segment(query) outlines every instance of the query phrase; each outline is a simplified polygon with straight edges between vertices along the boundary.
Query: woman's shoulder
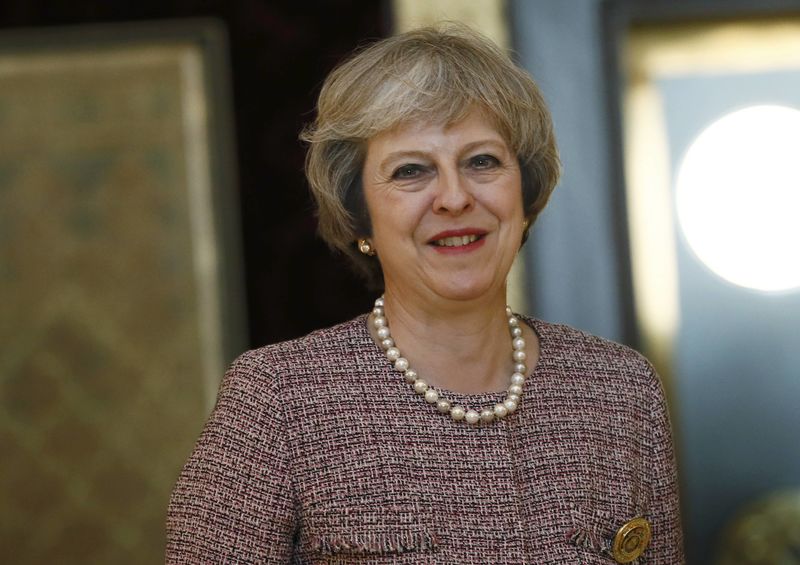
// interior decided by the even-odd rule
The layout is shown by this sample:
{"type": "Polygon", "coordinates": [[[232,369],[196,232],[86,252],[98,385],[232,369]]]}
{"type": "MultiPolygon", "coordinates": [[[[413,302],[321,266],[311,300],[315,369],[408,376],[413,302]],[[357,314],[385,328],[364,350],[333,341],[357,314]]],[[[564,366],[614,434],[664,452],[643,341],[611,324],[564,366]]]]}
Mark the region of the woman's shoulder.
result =
{"type": "Polygon", "coordinates": [[[267,345],[244,352],[235,359],[226,373],[222,386],[231,385],[243,386],[262,390],[314,386],[316,380],[336,367],[356,364],[372,344],[366,326],[365,314],[350,320],[327,328],[316,330],[302,337],[267,345]]]}
{"type": "Polygon", "coordinates": [[[528,319],[540,338],[540,360],[537,371],[543,386],[549,387],[549,394],[569,398],[572,402],[583,398],[588,406],[600,402],[607,406],[614,406],[616,411],[627,410],[637,414],[643,409],[649,411],[662,411],[666,401],[662,381],[653,366],[647,358],[633,348],[589,333],[564,324],[549,323],[534,319],[528,319]]]}
{"type": "Polygon", "coordinates": [[[564,324],[547,322],[533,318],[525,318],[539,335],[543,358],[564,367],[570,367],[589,375],[613,374],[631,378],[642,378],[650,380],[657,380],[657,376],[649,360],[633,348],[564,324]]]}
{"type": "Polygon", "coordinates": [[[296,357],[304,357],[309,355],[330,354],[346,351],[354,345],[363,345],[364,338],[368,335],[365,331],[366,325],[366,315],[361,315],[350,320],[325,328],[315,330],[301,337],[266,345],[243,353],[241,357],[264,362],[284,363],[296,357]]]}

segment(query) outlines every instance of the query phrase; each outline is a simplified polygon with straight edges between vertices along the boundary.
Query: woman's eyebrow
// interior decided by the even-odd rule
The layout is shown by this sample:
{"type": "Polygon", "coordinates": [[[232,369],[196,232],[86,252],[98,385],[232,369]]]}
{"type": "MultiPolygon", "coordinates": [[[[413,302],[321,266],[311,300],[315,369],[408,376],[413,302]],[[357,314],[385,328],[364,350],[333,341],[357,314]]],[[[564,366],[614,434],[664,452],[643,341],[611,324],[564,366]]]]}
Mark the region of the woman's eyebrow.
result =
{"type": "Polygon", "coordinates": [[[479,140],[471,142],[464,146],[461,150],[463,152],[468,152],[478,147],[486,145],[491,145],[504,150],[506,149],[506,145],[504,141],[494,138],[486,138],[488,139],[479,140]]]}
{"type": "Polygon", "coordinates": [[[380,168],[384,168],[394,162],[410,158],[428,159],[430,155],[426,152],[418,150],[402,150],[390,153],[381,161],[380,168]]]}

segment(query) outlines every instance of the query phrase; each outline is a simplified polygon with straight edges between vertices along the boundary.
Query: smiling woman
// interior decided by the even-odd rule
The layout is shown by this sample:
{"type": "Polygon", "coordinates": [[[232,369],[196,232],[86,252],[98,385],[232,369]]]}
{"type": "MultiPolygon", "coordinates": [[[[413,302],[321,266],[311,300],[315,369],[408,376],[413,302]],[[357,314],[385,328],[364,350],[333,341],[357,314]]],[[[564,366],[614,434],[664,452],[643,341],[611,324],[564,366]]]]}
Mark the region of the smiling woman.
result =
{"type": "Polygon", "coordinates": [[[392,304],[396,294],[404,295],[403,302],[422,306],[441,298],[460,300],[491,295],[499,299],[499,312],[505,305],[505,278],[521,244],[524,218],[520,172],[516,156],[490,121],[475,109],[457,123],[449,125],[418,122],[396,127],[369,140],[362,174],[364,195],[372,228],[372,245],[380,262],[387,300],[392,304]]]}
{"type": "MultiPolygon", "coordinates": [[[[332,72],[323,86],[319,99],[317,120],[301,136],[311,144],[307,159],[307,174],[312,191],[318,203],[320,235],[335,249],[344,253],[379,289],[382,285],[380,264],[361,255],[353,244],[354,234],[369,235],[372,226],[365,205],[362,183],[366,146],[400,129],[409,130],[422,125],[453,126],[471,113],[479,113],[491,128],[494,139],[499,140],[519,166],[522,182],[523,213],[530,225],[547,202],[559,176],[559,164],[550,115],[538,88],[527,73],[512,63],[496,45],[463,26],[450,25],[450,33],[433,36],[430,30],[418,30],[384,40],[357,54],[332,72]]],[[[397,180],[425,173],[426,157],[417,147],[392,149],[397,159],[395,173],[397,180]],[[403,162],[403,157],[424,158],[420,161],[403,162]]]]}
{"type": "Polygon", "coordinates": [[[515,314],[506,305],[506,279],[515,256],[557,182],[559,164],[549,114],[534,81],[491,42],[466,27],[453,25],[417,30],[379,42],[357,53],[329,76],[321,91],[316,122],[303,133],[309,144],[307,175],[317,203],[320,235],[383,290],[371,312],[341,325],[243,354],[228,371],[211,418],[175,488],[169,512],[167,562],[378,563],[630,563],[645,555],[649,564],[674,565],[683,562],[674,464],[667,413],[660,382],[647,361],[631,350],[572,329],[515,314]]]}

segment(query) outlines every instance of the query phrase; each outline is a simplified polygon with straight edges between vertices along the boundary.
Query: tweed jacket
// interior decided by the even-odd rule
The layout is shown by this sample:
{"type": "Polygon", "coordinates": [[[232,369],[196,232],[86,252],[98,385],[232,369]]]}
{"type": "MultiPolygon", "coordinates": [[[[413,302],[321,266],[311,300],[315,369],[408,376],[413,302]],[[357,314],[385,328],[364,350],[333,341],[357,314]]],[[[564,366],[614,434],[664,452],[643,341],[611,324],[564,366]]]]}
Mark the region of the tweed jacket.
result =
{"type": "MultiPolygon", "coordinates": [[[[540,338],[540,359],[525,384],[519,410],[501,421],[471,426],[438,413],[395,372],[368,333],[365,315],[294,340],[247,352],[234,362],[224,378],[214,410],[175,487],[168,512],[166,561],[170,564],[220,563],[575,564],[599,565],[615,563],[609,549],[617,528],[634,517],[645,517],[653,525],[651,546],[633,564],[674,565],[684,563],[675,470],[669,422],[661,384],[648,362],[635,351],[570,328],[523,317],[540,338]]],[[[448,400],[479,409],[502,400],[504,393],[467,394],[445,393],[448,400]]]]}

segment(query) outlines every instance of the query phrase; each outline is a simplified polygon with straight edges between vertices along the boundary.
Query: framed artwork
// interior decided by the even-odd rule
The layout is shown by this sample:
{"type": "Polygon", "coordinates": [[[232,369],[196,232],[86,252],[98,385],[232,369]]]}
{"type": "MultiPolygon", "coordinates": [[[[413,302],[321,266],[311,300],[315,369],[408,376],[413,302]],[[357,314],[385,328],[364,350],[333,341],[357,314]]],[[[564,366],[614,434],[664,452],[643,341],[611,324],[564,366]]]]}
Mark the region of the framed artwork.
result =
{"type": "Polygon", "coordinates": [[[165,510],[172,485],[208,414],[225,367],[246,346],[237,203],[225,30],[213,19],[4,32],[0,36],[0,370],[0,444],[4,458],[0,471],[0,546],[8,563],[143,563],[163,560],[165,510]]]}
{"type": "MultiPolygon", "coordinates": [[[[796,403],[800,389],[800,357],[795,330],[800,314],[800,226],[795,219],[800,211],[800,172],[796,157],[800,148],[800,2],[646,2],[605,2],[608,75],[615,78],[609,106],[616,117],[617,178],[627,209],[636,319],[643,348],[665,378],[671,397],[681,473],[688,563],[728,563],[735,552],[729,532],[752,526],[749,536],[758,537],[756,520],[734,521],[756,502],[800,485],[800,453],[794,448],[800,424],[796,403]]],[[[766,562],[755,553],[740,563],[765,563],[794,558],[790,543],[783,541],[766,562]]],[[[791,530],[787,524],[774,523],[775,530],[791,530]]]]}

